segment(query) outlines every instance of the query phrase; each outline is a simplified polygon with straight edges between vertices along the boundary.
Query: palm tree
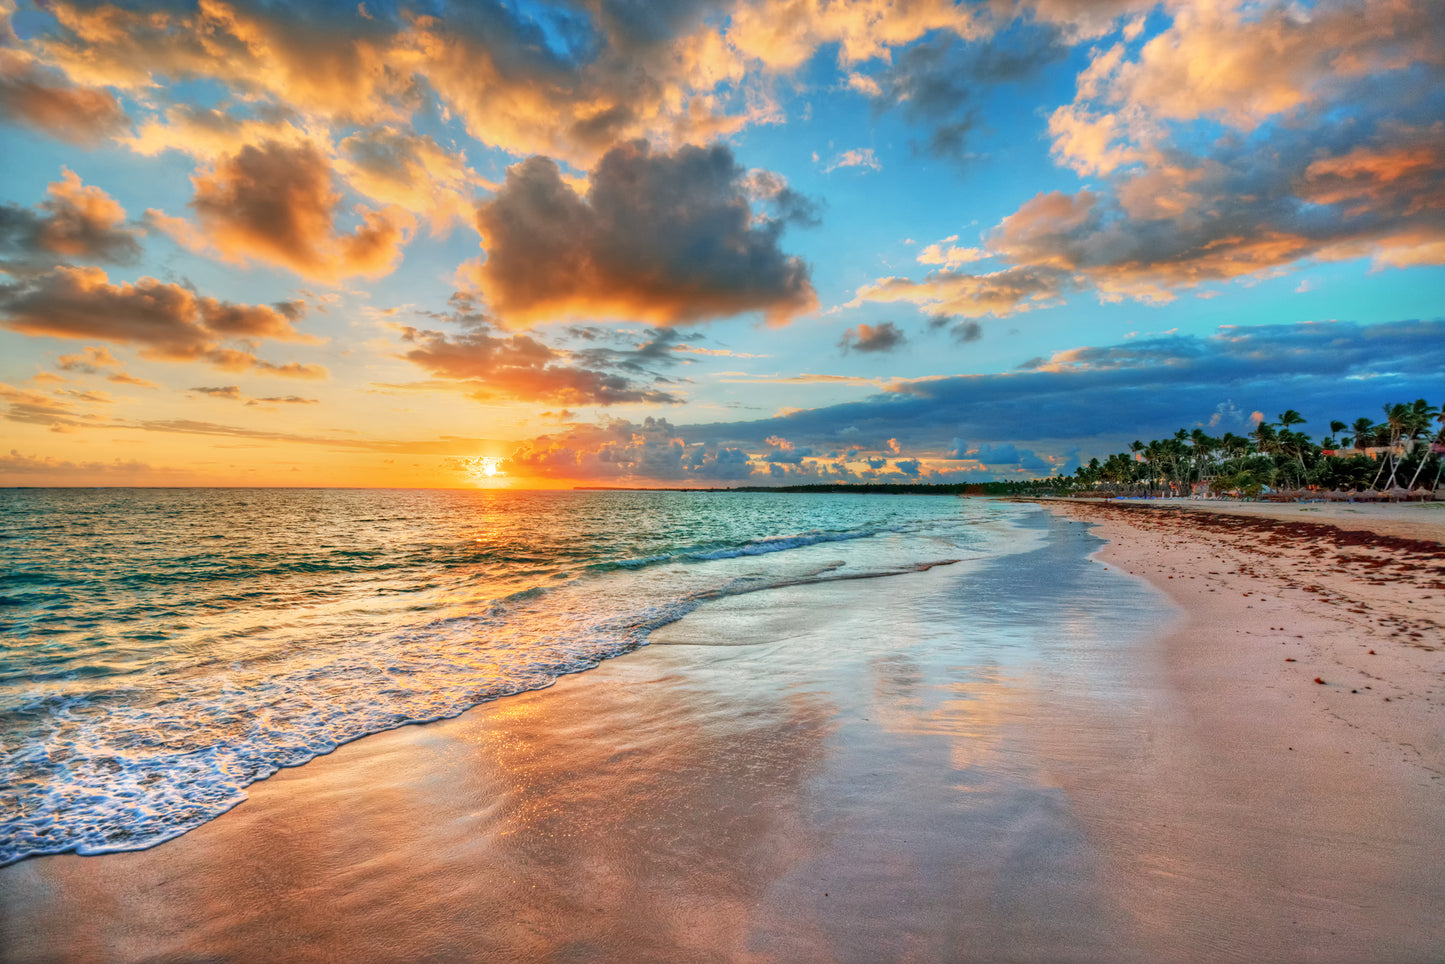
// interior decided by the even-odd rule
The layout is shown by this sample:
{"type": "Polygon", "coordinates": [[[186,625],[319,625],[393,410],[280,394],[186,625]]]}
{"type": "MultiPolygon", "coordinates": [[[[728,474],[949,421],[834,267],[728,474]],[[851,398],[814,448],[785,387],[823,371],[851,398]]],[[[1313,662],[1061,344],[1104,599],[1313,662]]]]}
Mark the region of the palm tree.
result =
{"type": "MultiPolygon", "coordinates": [[[[1420,437],[1427,434],[1432,421],[1440,419],[1445,412],[1437,412],[1424,398],[1415,400],[1411,407],[1410,414],[1409,436],[1412,444],[1412,452],[1420,437]]],[[[1427,449],[1426,453],[1422,456],[1408,488],[1413,489],[1425,464],[1429,459],[1431,452],[1427,449]]]]}
{"type": "Polygon", "coordinates": [[[1291,408],[1282,413],[1278,417],[1278,423],[1280,430],[1281,449],[1287,454],[1292,447],[1302,471],[1305,467],[1302,455],[1303,442],[1308,440],[1302,434],[1291,432],[1291,425],[1305,424],[1307,420],[1297,411],[1291,408]]]}
{"type": "Polygon", "coordinates": [[[1262,454],[1271,454],[1278,450],[1278,438],[1271,423],[1261,421],[1256,427],[1252,434],[1256,450],[1262,454]]]}
{"type": "Polygon", "coordinates": [[[1362,456],[1374,440],[1374,423],[1367,417],[1361,417],[1356,419],[1351,429],[1353,434],[1352,447],[1362,456]]]}
{"type": "Polygon", "coordinates": [[[1289,429],[1292,426],[1298,424],[1305,424],[1307,420],[1297,411],[1293,409],[1288,409],[1278,416],[1278,423],[1281,428],[1289,429]]]}
{"type": "Polygon", "coordinates": [[[1247,453],[1249,448],[1249,440],[1227,431],[1220,441],[1220,446],[1228,457],[1235,458],[1240,457],[1247,453]]]}

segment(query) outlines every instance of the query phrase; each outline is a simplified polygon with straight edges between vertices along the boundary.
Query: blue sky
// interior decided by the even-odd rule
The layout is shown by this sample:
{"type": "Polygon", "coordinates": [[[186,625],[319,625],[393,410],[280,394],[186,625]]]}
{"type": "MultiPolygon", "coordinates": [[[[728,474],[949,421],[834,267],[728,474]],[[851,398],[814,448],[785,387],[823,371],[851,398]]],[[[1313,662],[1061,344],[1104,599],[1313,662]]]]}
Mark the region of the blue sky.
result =
{"type": "Polygon", "coordinates": [[[489,4],[55,3],[15,7],[0,0],[0,382],[5,484],[552,485],[1019,478],[1054,473],[1180,427],[1238,431],[1296,407],[1315,436],[1391,402],[1443,398],[1440,292],[1445,291],[1445,12],[1425,0],[1278,3],[1237,0],[987,0],[977,3],[785,0],[643,4],[614,0],[489,4]]]}

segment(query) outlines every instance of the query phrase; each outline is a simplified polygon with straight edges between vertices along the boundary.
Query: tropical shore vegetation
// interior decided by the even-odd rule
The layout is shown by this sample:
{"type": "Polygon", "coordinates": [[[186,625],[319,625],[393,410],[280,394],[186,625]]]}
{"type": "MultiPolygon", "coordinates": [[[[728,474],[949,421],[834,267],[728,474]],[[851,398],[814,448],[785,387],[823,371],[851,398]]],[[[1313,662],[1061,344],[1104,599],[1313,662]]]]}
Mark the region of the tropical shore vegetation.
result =
{"type": "Polygon", "coordinates": [[[1308,423],[1298,411],[1289,408],[1271,421],[1261,418],[1245,436],[1227,432],[1216,438],[1200,428],[1177,430],[1172,436],[1147,442],[1136,440],[1126,450],[1080,465],[1073,474],[1026,480],[998,480],[980,483],[824,483],[789,486],[750,486],[714,491],[829,492],[954,495],[1089,494],[1146,497],[1219,496],[1241,498],[1432,499],[1445,471],[1445,406],[1435,407],[1422,398],[1409,403],[1385,404],[1380,421],[1363,415],[1350,422],[1331,420],[1328,435],[1317,441],[1297,427],[1308,423]]]}

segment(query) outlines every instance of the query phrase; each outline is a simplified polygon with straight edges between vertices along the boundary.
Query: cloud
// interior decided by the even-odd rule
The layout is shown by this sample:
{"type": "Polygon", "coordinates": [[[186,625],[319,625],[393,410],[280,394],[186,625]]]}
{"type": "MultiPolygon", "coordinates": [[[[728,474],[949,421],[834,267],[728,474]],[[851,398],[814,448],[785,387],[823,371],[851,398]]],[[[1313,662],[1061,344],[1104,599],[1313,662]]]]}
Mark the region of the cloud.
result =
{"type": "Polygon", "coordinates": [[[877,325],[862,323],[844,332],[839,344],[845,353],[851,351],[870,353],[891,352],[902,346],[907,339],[904,334],[893,321],[885,321],[877,325]]]}
{"type": "Polygon", "coordinates": [[[934,271],[921,281],[898,277],[883,278],[860,288],[849,306],[855,307],[865,301],[890,303],[903,302],[913,304],[928,312],[976,318],[991,315],[999,317],[1062,303],[1063,297],[1074,285],[1071,276],[1053,268],[1015,267],[980,275],[950,270],[934,271]]]}
{"type": "Polygon", "coordinates": [[[836,157],[833,162],[824,168],[824,173],[830,173],[841,168],[857,167],[867,170],[878,171],[882,170],[882,166],[874,154],[873,148],[866,149],[854,149],[843,152],[836,157]]]}
{"type": "Polygon", "coordinates": [[[1012,470],[1033,476],[1050,474],[1053,463],[1037,455],[1031,449],[1021,449],[1010,443],[998,445],[982,444],[976,447],[970,447],[960,439],[953,439],[954,450],[948,457],[959,460],[976,462],[982,467],[992,472],[1012,470]]]}
{"type": "Polygon", "coordinates": [[[685,147],[672,154],[655,153],[639,141],[610,150],[591,173],[586,197],[577,194],[562,178],[556,163],[536,156],[508,170],[503,188],[477,208],[477,223],[488,257],[474,275],[498,321],[513,327],[546,321],[611,318],[669,325],[761,310],[771,323],[783,323],[817,305],[807,265],[780,250],[779,243],[787,218],[758,218],[749,200],[746,176],[727,146],[685,147]]]}
{"type": "Polygon", "coordinates": [[[173,361],[205,360],[228,371],[249,368],[273,374],[313,377],[326,374],[319,366],[277,365],[259,360],[251,351],[222,346],[223,339],[269,339],[313,343],[317,340],[296,330],[293,323],[302,311],[297,303],[284,302],[276,306],[236,304],[198,295],[188,288],[144,276],[135,283],[111,284],[102,268],[61,266],[43,275],[29,276],[0,287],[0,324],[23,334],[75,339],[95,339],[138,346],[143,357],[173,361]]]}
{"type": "Polygon", "coordinates": [[[343,139],[338,146],[341,157],[336,166],[337,171],[354,189],[385,205],[392,205],[425,217],[436,231],[444,230],[454,222],[466,222],[472,215],[472,194],[477,187],[495,187],[478,177],[467,165],[464,154],[443,149],[429,136],[412,134],[390,124],[360,131],[343,139]]]}
{"type": "MultiPolygon", "coordinates": [[[[409,213],[394,204],[378,211],[359,205],[355,211],[359,224],[349,233],[339,232],[336,222],[340,195],[333,190],[330,164],[315,145],[267,141],[259,145],[249,145],[193,176],[195,195],[192,202],[207,240],[224,259],[240,262],[255,260],[284,267],[310,279],[328,282],[355,275],[375,277],[391,272],[416,223],[409,213]]],[[[189,235],[177,236],[184,244],[189,235]]]]}
{"type": "Polygon", "coordinates": [[[85,186],[73,171],[63,168],[62,180],[49,184],[46,197],[33,210],[9,204],[0,207],[0,270],[8,263],[12,272],[18,266],[46,265],[69,259],[127,264],[137,261],[141,252],[137,231],[125,226],[126,212],[110,195],[95,186],[85,186]]]}
{"type": "Polygon", "coordinates": [[[137,461],[116,459],[110,462],[91,461],[87,462],[77,462],[49,457],[24,456],[17,449],[11,449],[7,455],[0,455],[0,478],[17,478],[26,479],[30,485],[38,478],[73,481],[83,484],[99,475],[106,478],[149,476],[155,471],[150,465],[137,461]]]}
{"type": "MultiPolygon", "coordinates": [[[[1096,47],[1077,78],[1075,100],[1056,109],[1049,121],[1055,159],[1098,181],[1079,191],[1039,193],[987,232],[981,253],[1003,263],[997,272],[972,272],[940,244],[924,263],[944,266],[923,279],[881,278],[858,289],[856,300],[905,301],[966,317],[997,316],[1061,304],[1069,294],[1087,290],[1106,302],[1132,300],[1161,305],[1200,285],[1261,278],[1315,262],[1370,258],[1378,268],[1445,264],[1445,73],[1445,9],[1437,4],[1333,0],[1310,6],[1222,1],[1171,5],[1169,25],[1140,47],[1123,42],[1096,47]]],[[[943,110],[960,97],[961,77],[931,69],[967,52],[952,41],[937,39],[914,47],[891,68],[894,95],[912,111],[943,110]]],[[[1048,6],[1052,17],[1072,8],[1064,3],[1048,6]]]]}
{"type": "Polygon", "coordinates": [[[762,447],[769,436],[782,436],[822,451],[843,441],[880,452],[891,437],[908,453],[951,451],[957,438],[979,439],[986,444],[1011,443],[1046,458],[1049,445],[1076,447],[1081,440],[1098,455],[1117,450],[1134,438],[1166,436],[1181,426],[1206,425],[1227,399],[1241,410],[1281,411],[1295,407],[1314,424],[1376,413],[1384,402],[1426,396],[1438,391],[1439,372],[1445,369],[1445,321],[1405,321],[1371,325],[1330,322],[1221,328],[1209,337],[1170,335],[1132,339],[1119,345],[1079,347],[1032,361],[1013,373],[898,380],[870,399],[794,412],[782,418],[678,427],[677,434],[688,442],[762,447]]]}
{"type": "MultiPolygon", "coordinates": [[[[886,69],[866,79],[876,91],[872,99],[876,112],[899,109],[910,122],[926,124],[931,130],[926,140],[914,148],[935,157],[961,162],[968,156],[968,137],[978,125],[977,92],[994,90],[1004,84],[1022,82],[1034,78],[1042,68],[1064,56],[1066,49],[1059,41],[1058,31],[1049,25],[1020,25],[1003,34],[983,39],[943,31],[901,51],[886,69]]],[[[850,84],[860,90],[869,85],[861,80],[850,84]]]]}
{"type": "Polygon", "coordinates": [[[62,370],[75,373],[92,375],[103,374],[112,383],[132,385],[137,387],[156,388],[160,387],[156,383],[132,375],[120,368],[121,362],[113,356],[109,350],[103,347],[86,346],[78,353],[57,356],[57,365],[62,370]]]}
{"type": "Polygon", "coordinates": [[[801,66],[824,44],[838,44],[838,60],[841,65],[857,64],[885,56],[891,47],[902,45],[934,32],[969,37],[981,35],[991,29],[980,11],[945,0],[919,0],[902,4],[881,0],[861,0],[846,4],[799,3],[794,0],[765,0],[759,2],[739,4],[732,12],[727,38],[741,53],[776,70],[791,70],[801,66]]]}
{"type": "Polygon", "coordinates": [[[506,467],[509,474],[531,477],[600,481],[723,481],[749,478],[754,466],[746,453],[735,447],[684,443],[667,420],[648,417],[639,423],[616,419],[601,426],[579,425],[562,434],[547,435],[525,442],[513,452],[506,467]]]}
{"type": "Polygon", "coordinates": [[[474,398],[481,400],[506,398],[569,405],[639,403],[674,403],[680,399],[660,389],[645,387],[622,373],[569,364],[565,354],[522,333],[500,334],[485,325],[474,325],[470,330],[455,335],[403,326],[402,341],[412,346],[401,356],[439,377],[453,379],[474,398]]]}
{"type": "Polygon", "coordinates": [[[61,72],[37,62],[33,56],[25,52],[0,46],[0,119],[21,123],[60,139],[84,147],[94,146],[121,133],[127,128],[129,119],[114,96],[104,89],[74,84],[61,72]]]}
{"type": "Polygon", "coordinates": [[[252,397],[245,395],[237,384],[227,386],[193,387],[189,391],[217,399],[242,402],[249,407],[283,404],[319,404],[319,400],[295,395],[258,397],[252,397]]]}
{"type": "Polygon", "coordinates": [[[216,398],[239,401],[244,398],[238,385],[216,387],[193,387],[190,391],[216,398]]]}
{"type": "Polygon", "coordinates": [[[925,246],[915,258],[918,263],[928,265],[940,265],[951,270],[963,265],[988,258],[991,254],[983,248],[973,247],[965,248],[952,244],[959,236],[953,235],[942,241],[925,246]],[[946,249],[943,245],[950,245],[946,249]]]}
{"type": "Polygon", "coordinates": [[[1097,85],[1104,100],[1136,110],[1154,121],[1187,121],[1208,117],[1247,131],[1271,118],[1328,103],[1347,94],[1358,80],[1424,63],[1438,69],[1445,61],[1445,17],[1434,3],[1374,2],[1370,0],[1327,0],[1308,9],[1285,3],[1248,4],[1233,2],[1181,4],[1175,9],[1172,26],[1147,42],[1134,59],[1114,59],[1097,85]]]}

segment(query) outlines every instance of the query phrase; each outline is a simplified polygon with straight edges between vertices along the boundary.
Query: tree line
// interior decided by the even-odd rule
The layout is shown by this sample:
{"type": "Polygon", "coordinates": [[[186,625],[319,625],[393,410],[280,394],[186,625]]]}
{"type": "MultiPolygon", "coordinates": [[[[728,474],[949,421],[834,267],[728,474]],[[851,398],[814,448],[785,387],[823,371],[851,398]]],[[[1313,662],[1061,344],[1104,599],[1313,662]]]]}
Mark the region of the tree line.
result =
{"type": "Polygon", "coordinates": [[[1297,427],[1308,423],[1297,410],[1287,409],[1273,421],[1261,420],[1245,436],[1227,432],[1216,438],[1200,428],[1177,430],[1172,437],[1130,444],[1127,450],[1081,465],[1073,475],[1021,482],[993,483],[990,492],[1060,492],[1101,491],[1147,495],[1186,495],[1203,482],[1211,493],[1256,497],[1266,490],[1325,490],[1355,493],[1370,491],[1434,490],[1440,482],[1445,441],[1445,405],[1438,408],[1423,399],[1383,406],[1383,420],[1362,416],[1349,423],[1336,420],[1329,422],[1329,434],[1318,442],[1297,427]]]}

